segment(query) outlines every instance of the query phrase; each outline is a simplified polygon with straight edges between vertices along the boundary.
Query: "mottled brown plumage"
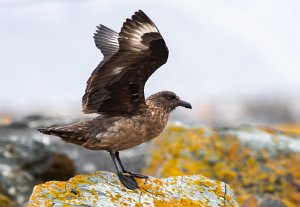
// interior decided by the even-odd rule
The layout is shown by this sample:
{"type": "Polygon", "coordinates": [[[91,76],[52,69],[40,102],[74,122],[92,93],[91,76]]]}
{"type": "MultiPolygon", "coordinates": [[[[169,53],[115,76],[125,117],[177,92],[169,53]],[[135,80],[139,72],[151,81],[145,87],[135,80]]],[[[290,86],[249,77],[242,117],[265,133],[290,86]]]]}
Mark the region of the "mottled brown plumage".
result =
{"type": "Polygon", "coordinates": [[[144,113],[130,116],[117,116],[101,115],[91,120],[64,126],[39,129],[42,133],[53,135],[61,137],[64,141],[80,145],[91,150],[106,150],[113,153],[133,147],[155,138],[162,132],[166,125],[171,111],[180,104],[189,108],[188,104],[183,102],[172,92],[165,91],[153,95],[148,98],[146,102],[147,108],[144,113]]]}
{"type": "Polygon", "coordinates": [[[99,116],[91,120],[68,125],[43,128],[38,130],[42,133],[61,137],[64,141],[79,145],[92,150],[105,150],[109,151],[116,167],[121,182],[129,189],[134,189],[138,187],[134,177],[146,177],[136,174],[124,175],[124,173],[128,173],[123,166],[119,157],[119,151],[134,147],[150,140],[158,136],[166,126],[170,112],[178,106],[182,106],[187,108],[191,108],[190,104],[179,99],[174,92],[164,91],[152,95],[145,100],[144,95],[144,89],[145,83],[152,73],[167,61],[168,54],[168,50],[164,41],[158,30],[152,21],[140,10],[124,23],[120,33],[115,32],[107,27],[100,25],[94,36],[96,46],[100,49],[104,56],[103,60],[92,73],[87,82],[87,86],[82,101],[83,113],[99,113],[99,116]]]}

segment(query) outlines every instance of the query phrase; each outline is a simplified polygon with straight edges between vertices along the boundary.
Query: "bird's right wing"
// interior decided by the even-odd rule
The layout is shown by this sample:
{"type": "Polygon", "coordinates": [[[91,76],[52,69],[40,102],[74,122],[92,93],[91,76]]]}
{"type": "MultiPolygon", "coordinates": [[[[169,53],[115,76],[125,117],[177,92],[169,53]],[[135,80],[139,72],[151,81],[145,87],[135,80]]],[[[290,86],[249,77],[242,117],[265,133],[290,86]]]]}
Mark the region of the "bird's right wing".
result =
{"type": "Polygon", "coordinates": [[[146,109],[144,94],[144,87],[145,83],[152,73],[167,61],[168,55],[168,49],[160,33],[155,25],[145,13],[140,10],[133,15],[131,19],[127,19],[118,35],[118,50],[116,40],[117,34],[108,29],[95,33],[95,40],[97,47],[101,50],[104,55],[104,59],[93,72],[87,83],[86,91],[82,99],[83,113],[96,113],[114,115],[129,115],[138,113],[146,109]]]}

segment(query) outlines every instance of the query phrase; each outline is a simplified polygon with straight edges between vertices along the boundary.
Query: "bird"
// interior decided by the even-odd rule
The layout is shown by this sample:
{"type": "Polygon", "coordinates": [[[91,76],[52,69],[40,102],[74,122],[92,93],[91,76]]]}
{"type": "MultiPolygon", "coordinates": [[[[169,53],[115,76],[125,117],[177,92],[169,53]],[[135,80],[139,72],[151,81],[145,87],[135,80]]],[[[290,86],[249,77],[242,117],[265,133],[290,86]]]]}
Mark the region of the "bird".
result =
{"type": "Polygon", "coordinates": [[[191,109],[191,104],[180,99],[174,92],[168,91],[162,91],[154,94],[145,99],[144,90],[145,84],[149,77],[161,66],[167,62],[169,51],[164,40],[155,24],[142,10],[138,10],[129,18],[124,22],[119,33],[101,24],[97,28],[93,36],[96,47],[103,53],[103,59],[91,74],[86,84],[85,92],[82,98],[82,113],[87,114],[97,113],[98,116],[89,120],[77,122],[77,123],[39,128],[38,131],[44,134],[57,136],[66,142],[78,145],[91,150],[101,150],[108,151],[115,167],[118,178],[125,187],[132,190],[139,188],[138,184],[135,178],[141,178],[146,179],[149,177],[144,175],[127,171],[121,161],[119,152],[136,146],[153,139],[159,136],[166,126],[171,112],[179,106],[191,109]]]}

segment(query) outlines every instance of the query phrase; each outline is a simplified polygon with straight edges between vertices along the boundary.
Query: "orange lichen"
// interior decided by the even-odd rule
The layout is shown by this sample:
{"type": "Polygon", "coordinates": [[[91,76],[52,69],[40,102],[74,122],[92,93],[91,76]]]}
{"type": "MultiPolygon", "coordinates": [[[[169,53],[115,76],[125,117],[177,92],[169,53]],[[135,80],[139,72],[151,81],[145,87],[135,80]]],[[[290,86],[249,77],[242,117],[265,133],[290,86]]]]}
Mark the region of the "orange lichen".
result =
{"type": "Polygon", "coordinates": [[[142,207],[143,205],[143,204],[139,202],[135,204],[135,207],[142,207]]]}
{"type": "MultiPolygon", "coordinates": [[[[154,144],[149,148],[152,153],[152,158],[144,172],[146,174],[165,177],[179,175],[187,175],[200,174],[215,180],[219,180],[227,182],[235,191],[237,197],[237,201],[241,204],[253,194],[273,194],[275,197],[292,205],[299,203],[300,193],[299,189],[300,183],[300,155],[296,153],[274,153],[272,155],[268,149],[264,149],[255,151],[250,149],[246,146],[242,145],[237,136],[230,134],[219,134],[218,129],[209,129],[209,132],[202,129],[187,129],[178,126],[174,127],[169,127],[162,136],[154,140],[154,144]]],[[[269,134],[275,143],[279,143],[281,138],[277,135],[283,133],[268,127],[255,128],[269,134]]],[[[217,188],[216,192],[220,195],[223,193],[221,188],[217,188]]],[[[201,185],[207,185],[204,181],[201,185]]]]}
{"type": "Polygon", "coordinates": [[[200,201],[194,201],[190,199],[182,199],[176,200],[178,199],[164,200],[154,199],[154,203],[155,207],[164,207],[168,206],[177,207],[200,207],[207,206],[207,202],[206,204],[200,201]]]}

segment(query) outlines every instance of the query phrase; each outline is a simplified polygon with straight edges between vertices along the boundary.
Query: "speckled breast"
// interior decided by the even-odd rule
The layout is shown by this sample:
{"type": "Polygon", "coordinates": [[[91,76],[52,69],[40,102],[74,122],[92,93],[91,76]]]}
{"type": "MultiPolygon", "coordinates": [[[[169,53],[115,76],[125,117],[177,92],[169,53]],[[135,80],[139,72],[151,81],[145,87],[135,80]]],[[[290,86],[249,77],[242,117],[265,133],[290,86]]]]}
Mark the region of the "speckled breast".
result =
{"type": "Polygon", "coordinates": [[[166,125],[168,120],[168,115],[163,114],[161,113],[157,113],[152,111],[142,116],[138,115],[127,119],[118,124],[119,126],[116,132],[119,133],[115,135],[115,141],[113,145],[113,151],[119,151],[134,147],[150,140],[158,136],[162,132],[166,125]]]}

